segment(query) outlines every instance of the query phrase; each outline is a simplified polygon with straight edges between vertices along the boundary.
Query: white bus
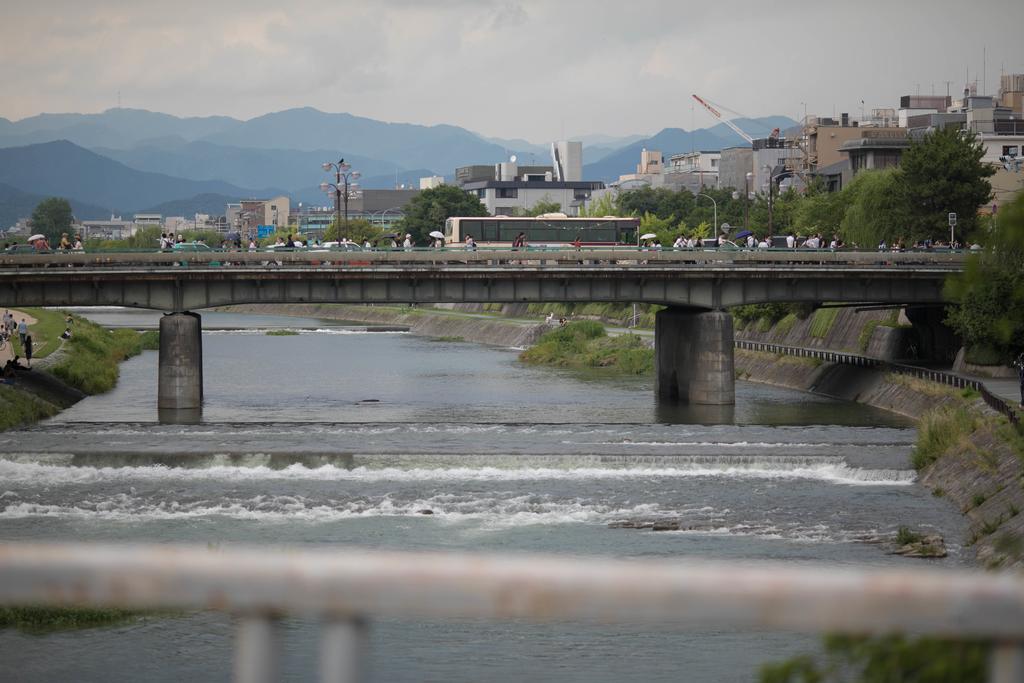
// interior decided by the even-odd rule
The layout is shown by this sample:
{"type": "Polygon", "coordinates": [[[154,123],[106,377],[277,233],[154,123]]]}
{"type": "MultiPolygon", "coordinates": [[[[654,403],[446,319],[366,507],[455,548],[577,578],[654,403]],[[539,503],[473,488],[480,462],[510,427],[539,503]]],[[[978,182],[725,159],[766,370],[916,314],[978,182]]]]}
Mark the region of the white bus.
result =
{"type": "Polygon", "coordinates": [[[470,235],[479,246],[500,247],[511,247],[519,233],[524,233],[526,244],[538,247],[561,247],[570,245],[577,241],[583,246],[597,246],[636,245],[639,227],[639,219],[607,216],[587,218],[568,217],[563,214],[546,214],[536,217],[452,217],[445,220],[445,245],[454,246],[464,242],[470,235]]]}

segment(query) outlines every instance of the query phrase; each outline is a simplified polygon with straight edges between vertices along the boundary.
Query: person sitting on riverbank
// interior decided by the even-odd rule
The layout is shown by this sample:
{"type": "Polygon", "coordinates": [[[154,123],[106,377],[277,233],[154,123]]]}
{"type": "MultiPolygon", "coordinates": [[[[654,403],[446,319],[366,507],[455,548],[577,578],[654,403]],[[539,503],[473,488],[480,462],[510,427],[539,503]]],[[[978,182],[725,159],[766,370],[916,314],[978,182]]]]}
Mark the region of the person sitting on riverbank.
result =
{"type": "Polygon", "coordinates": [[[0,376],[6,384],[13,384],[19,364],[20,356],[14,356],[13,358],[8,360],[0,371],[0,376]]]}

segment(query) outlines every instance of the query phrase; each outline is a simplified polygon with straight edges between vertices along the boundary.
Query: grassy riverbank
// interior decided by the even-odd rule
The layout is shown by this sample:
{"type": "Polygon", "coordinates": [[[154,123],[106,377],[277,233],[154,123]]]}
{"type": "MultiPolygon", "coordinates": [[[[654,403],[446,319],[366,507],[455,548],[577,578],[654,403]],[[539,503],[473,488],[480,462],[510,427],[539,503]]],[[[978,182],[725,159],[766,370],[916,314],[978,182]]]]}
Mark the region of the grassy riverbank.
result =
{"type": "Polygon", "coordinates": [[[141,334],[131,329],[109,330],[84,319],[76,318],[73,327],[73,337],[65,342],[65,355],[49,370],[56,376],[71,386],[87,394],[103,393],[112,389],[116,384],[119,374],[118,364],[126,359],[139,354],[145,348],[157,348],[153,345],[158,343],[158,336],[150,333],[141,334]]]}
{"type": "Polygon", "coordinates": [[[529,364],[576,368],[608,368],[622,373],[639,375],[652,373],[654,365],[654,353],[646,340],[636,335],[628,334],[610,337],[602,324],[594,321],[580,321],[567,324],[544,334],[535,345],[520,354],[520,360],[529,364]]]}
{"type": "Polygon", "coordinates": [[[0,629],[11,628],[34,634],[42,634],[60,631],[110,626],[120,624],[142,616],[143,612],[119,609],[28,607],[0,607],[0,629]]]}
{"type": "MultiPolygon", "coordinates": [[[[115,386],[119,375],[119,363],[145,349],[158,349],[159,337],[156,331],[140,333],[128,329],[110,330],[74,315],[69,326],[64,311],[41,309],[25,309],[24,313],[33,317],[37,322],[30,326],[34,350],[32,371],[20,371],[13,384],[0,386],[0,431],[27,425],[52,416],[86,395],[107,392],[115,386]],[[73,335],[65,341],[60,337],[67,326],[73,335]]],[[[16,334],[12,340],[15,354],[23,357],[24,352],[16,334]]]]}

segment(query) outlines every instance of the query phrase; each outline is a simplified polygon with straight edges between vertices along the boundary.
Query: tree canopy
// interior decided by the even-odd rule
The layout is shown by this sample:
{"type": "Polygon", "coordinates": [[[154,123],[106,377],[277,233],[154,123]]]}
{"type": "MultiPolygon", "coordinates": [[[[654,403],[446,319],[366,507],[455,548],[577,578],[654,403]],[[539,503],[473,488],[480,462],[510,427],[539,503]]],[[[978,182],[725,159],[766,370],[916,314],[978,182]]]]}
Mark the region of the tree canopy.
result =
{"type": "Polygon", "coordinates": [[[343,236],[351,241],[362,244],[366,241],[374,242],[384,234],[384,230],[379,226],[375,225],[364,219],[353,219],[346,222],[342,220],[340,224],[336,221],[331,224],[324,233],[324,241],[339,241],[343,236]]]}
{"type": "Polygon", "coordinates": [[[899,169],[901,175],[903,199],[906,205],[905,238],[912,240],[928,238],[939,239],[949,234],[948,212],[958,213],[957,233],[964,242],[977,225],[977,209],[991,198],[991,185],[987,179],[996,172],[991,166],[982,162],[984,147],[973,133],[952,128],[947,128],[928,133],[903,153],[899,169]]]}
{"type": "Polygon", "coordinates": [[[34,209],[31,218],[33,230],[46,236],[51,246],[56,246],[62,234],[66,232],[70,233],[73,218],[71,206],[67,199],[56,197],[51,197],[41,201],[34,209]]]}
{"type": "Polygon", "coordinates": [[[947,322],[963,337],[969,360],[994,364],[1010,361],[1024,350],[1024,193],[1000,211],[984,251],[969,258],[963,273],[949,278],[946,288],[947,297],[957,304],[947,309],[947,322]]]}
{"type": "Polygon", "coordinates": [[[902,179],[898,169],[892,168],[883,170],[863,171],[858,174],[850,184],[840,192],[835,204],[847,207],[840,223],[840,231],[846,243],[865,249],[875,248],[882,240],[891,245],[899,238],[909,239],[906,229],[908,221],[908,211],[902,195],[902,179]]]}
{"type": "Polygon", "coordinates": [[[418,243],[429,241],[429,232],[443,230],[446,218],[460,216],[471,217],[488,215],[487,210],[479,200],[458,187],[450,185],[442,185],[424,190],[414,197],[404,208],[405,215],[399,225],[400,229],[413,235],[414,240],[418,243]]]}
{"type": "Polygon", "coordinates": [[[525,209],[520,209],[515,212],[515,215],[525,217],[529,216],[533,217],[549,213],[558,213],[563,211],[562,207],[560,203],[551,199],[547,194],[545,198],[540,200],[532,207],[525,209]]]}

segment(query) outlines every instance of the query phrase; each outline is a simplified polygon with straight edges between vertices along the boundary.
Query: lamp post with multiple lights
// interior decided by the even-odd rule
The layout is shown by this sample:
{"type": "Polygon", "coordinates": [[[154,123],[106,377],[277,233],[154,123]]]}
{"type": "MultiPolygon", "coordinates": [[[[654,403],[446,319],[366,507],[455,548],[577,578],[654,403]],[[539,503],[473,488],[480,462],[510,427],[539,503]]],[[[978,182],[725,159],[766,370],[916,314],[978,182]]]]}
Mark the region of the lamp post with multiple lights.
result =
{"type": "Polygon", "coordinates": [[[342,207],[344,207],[344,223],[348,224],[348,201],[359,188],[355,181],[362,175],[357,171],[351,170],[351,166],[342,159],[337,162],[323,162],[322,167],[325,172],[335,171],[335,183],[323,181],[320,185],[320,190],[326,193],[335,193],[335,212],[339,233],[336,237],[340,240],[341,235],[342,207]]]}

